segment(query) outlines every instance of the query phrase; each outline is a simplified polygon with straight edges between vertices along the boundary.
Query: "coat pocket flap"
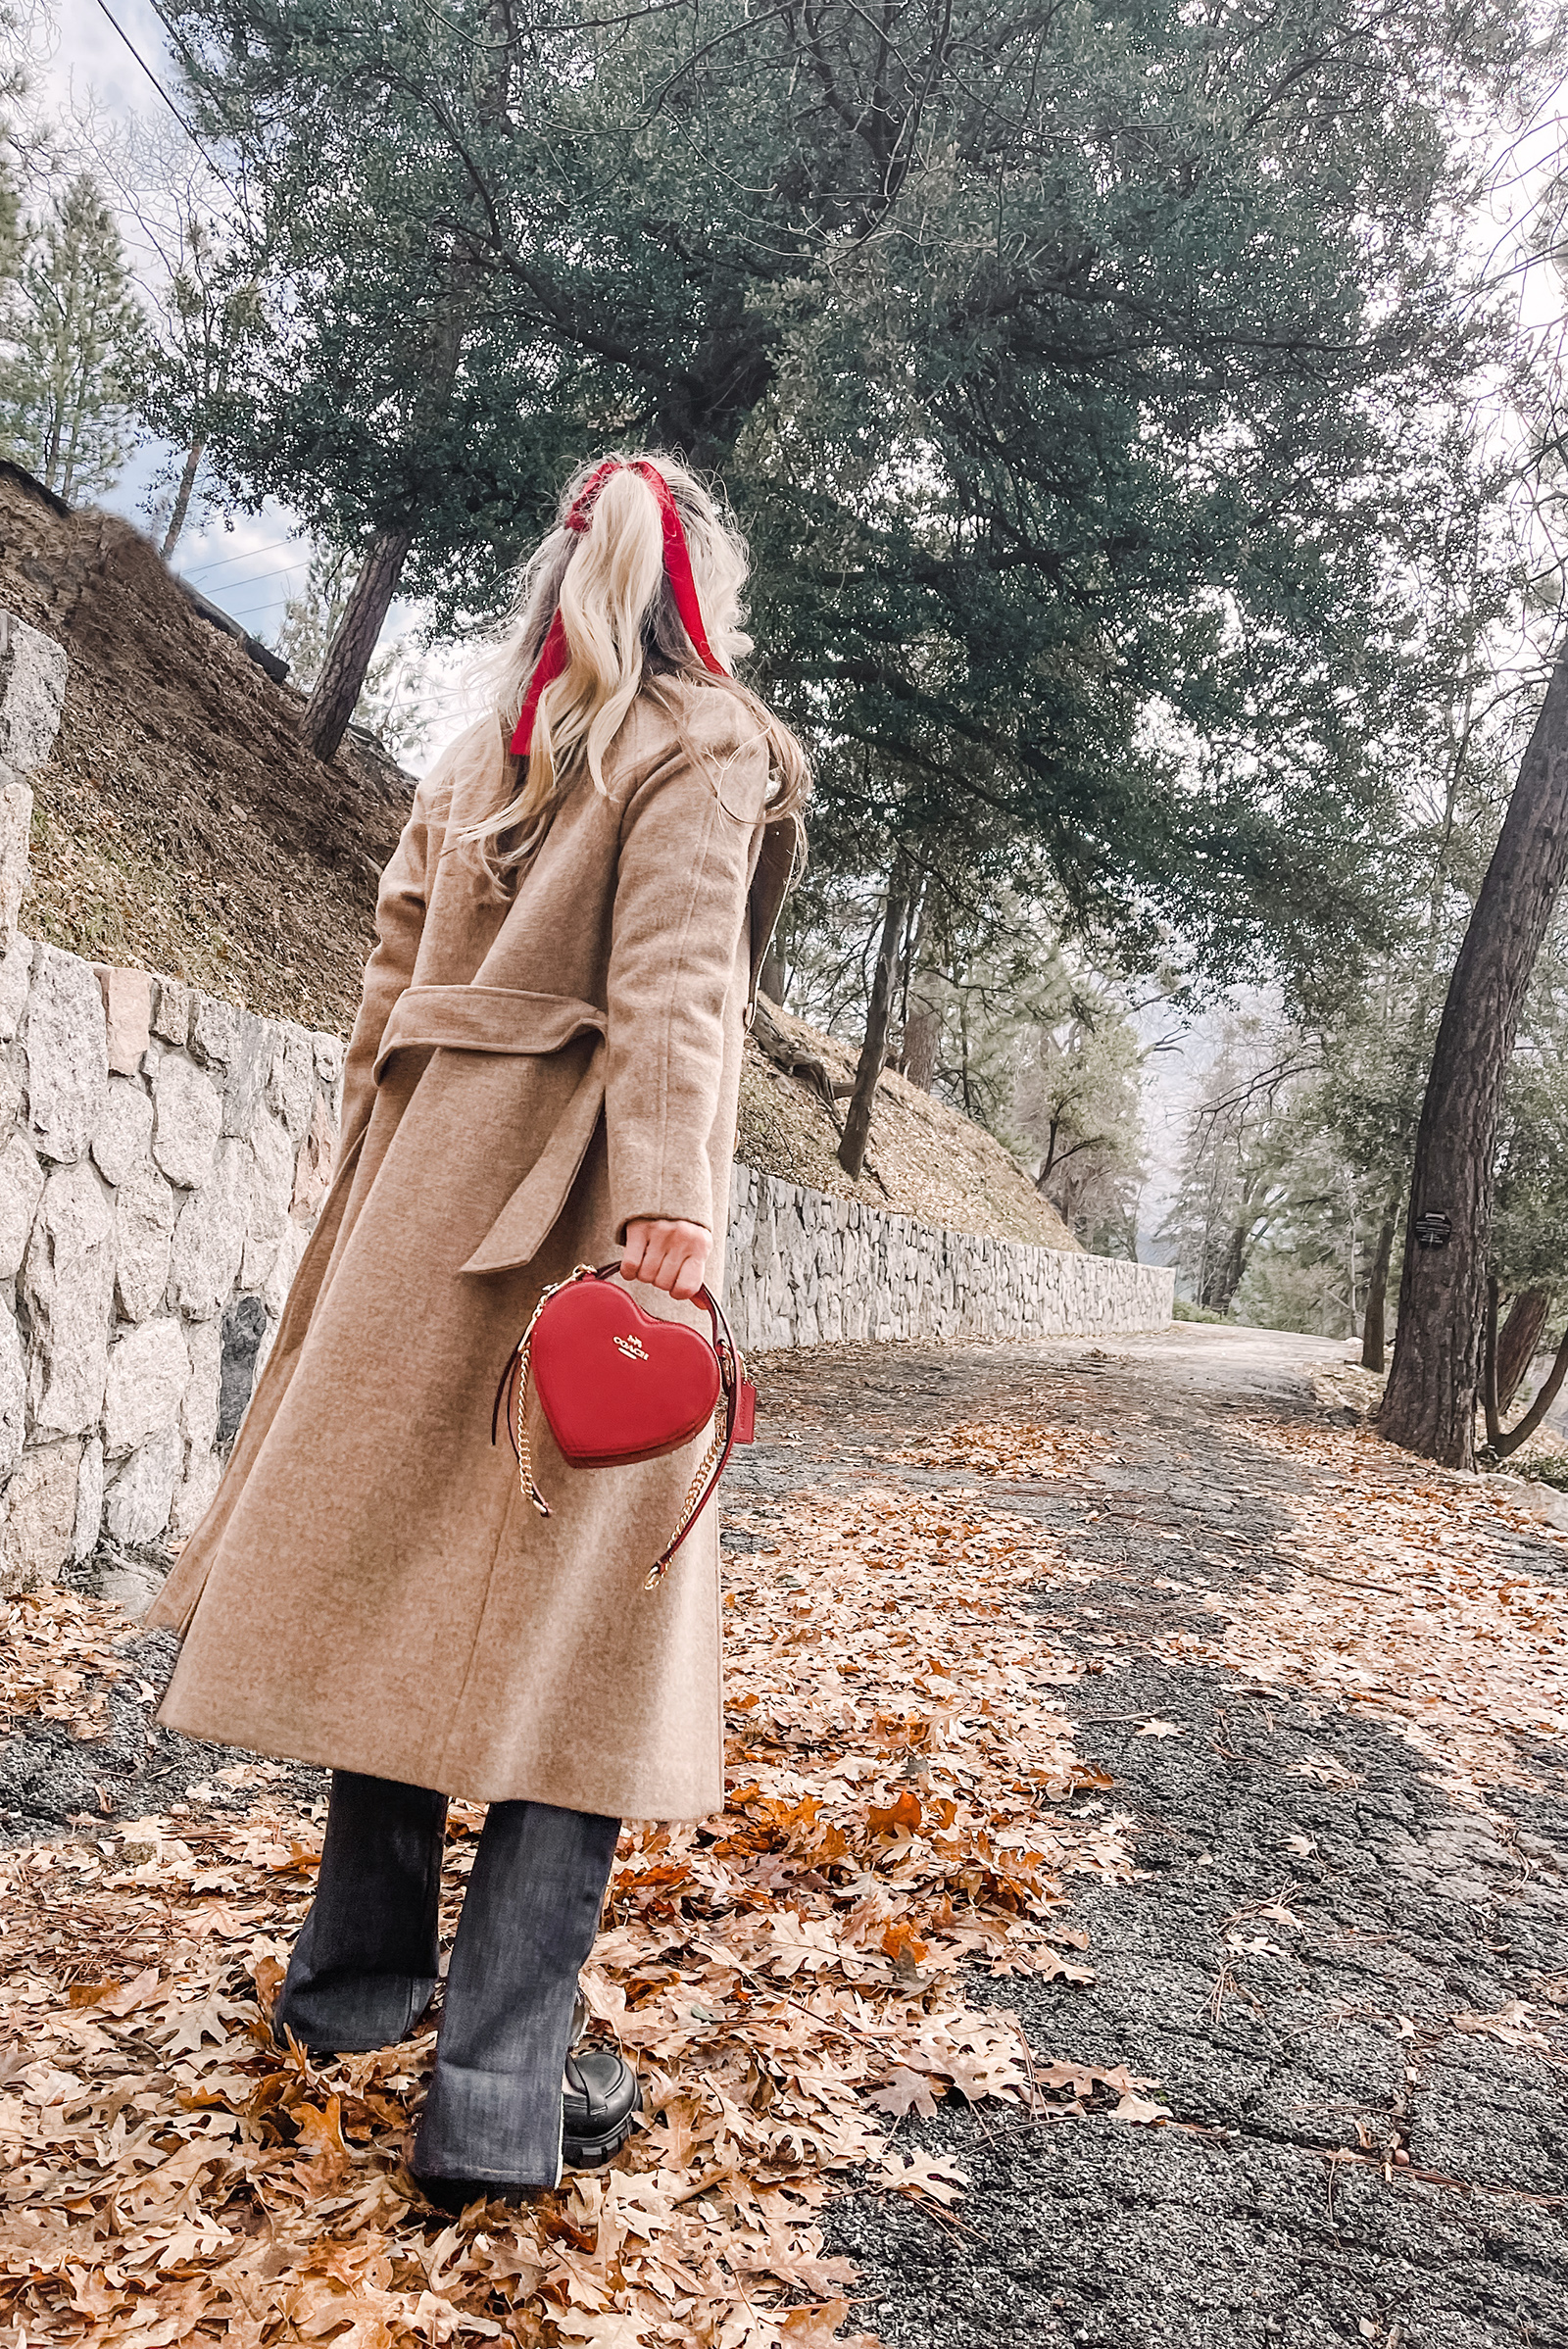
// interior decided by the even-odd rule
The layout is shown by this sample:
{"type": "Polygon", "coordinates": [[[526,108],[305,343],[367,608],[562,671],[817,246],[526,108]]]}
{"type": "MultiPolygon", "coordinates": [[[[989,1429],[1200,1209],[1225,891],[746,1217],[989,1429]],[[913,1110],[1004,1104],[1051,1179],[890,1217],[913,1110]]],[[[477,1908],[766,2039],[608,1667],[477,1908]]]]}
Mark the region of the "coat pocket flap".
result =
{"type": "Polygon", "coordinates": [[[557,1124],[543,1152],[498,1215],[479,1247],[461,1269],[466,1274],[487,1274],[514,1269],[531,1261],[543,1246],[560,1215],[597,1129],[605,1098],[605,1047],[602,1039],[581,1080],[557,1124]]]}

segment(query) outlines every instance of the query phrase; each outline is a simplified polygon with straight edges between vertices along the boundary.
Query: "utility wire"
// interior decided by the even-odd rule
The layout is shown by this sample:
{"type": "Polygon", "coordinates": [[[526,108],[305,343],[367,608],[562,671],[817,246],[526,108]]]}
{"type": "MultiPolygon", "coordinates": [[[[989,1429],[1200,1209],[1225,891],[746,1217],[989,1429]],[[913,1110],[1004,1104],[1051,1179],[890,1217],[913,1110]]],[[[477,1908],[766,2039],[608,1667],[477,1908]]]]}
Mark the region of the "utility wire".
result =
{"type": "MultiPolygon", "coordinates": [[[[282,551],[295,543],[297,534],[291,530],[282,539],[258,542],[242,549],[227,557],[216,555],[206,558],[196,567],[200,569],[214,569],[249,561],[258,556],[282,551]]],[[[215,543],[221,544],[224,537],[233,535],[232,531],[226,528],[215,543]]]]}
{"type": "MultiPolygon", "coordinates": [[[[220,585],[220,593],[233,594],[274,578],[283,577],[307,564],[308,558],[302,555],[281,565],[249,574],[220,585]]],[[[186,578],[194,585],[198,584],[200,573],[185,573],[186,578]]],[[[209,592],[204,584],[200,592],[209,592]]]]}
{"type": "Polygon", "coordinates": [[[227,176],[216,163],[187,118],[108,7],[107,0],[97,0],[97,5],[122,43],[220,182],[232,196],[235,192],[227,176]]]}

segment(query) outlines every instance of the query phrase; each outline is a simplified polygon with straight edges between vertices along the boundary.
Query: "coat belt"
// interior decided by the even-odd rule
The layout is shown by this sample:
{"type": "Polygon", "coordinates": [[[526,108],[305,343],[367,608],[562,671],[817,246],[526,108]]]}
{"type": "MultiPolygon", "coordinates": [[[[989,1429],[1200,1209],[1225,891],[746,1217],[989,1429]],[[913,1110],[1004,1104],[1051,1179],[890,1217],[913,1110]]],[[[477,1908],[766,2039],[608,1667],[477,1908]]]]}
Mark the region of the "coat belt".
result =
{"type": "Polygon", "coordinates": [[[539,1251],[559,1217],[598,1126],[605,1096],[606,1011],[579,999],[477,985],[411,986],[400,996],[387,1022],[375,1063],[377,1079],[391,1053],[401,1049],[424,1047],[521,1056],[550,1056],[585,1033],[596,1037],[595,1048],[577,1087],[557,1119],[546,1147],[462,1270],[473,1274],[490,1274],[527,1265],[539,1251]]]}
{"type": "Polygon", "coordinates": [[[374,1065],[377,1081],[391,1053],[403,1048],[433,1047],[499,1054],[550,1055],[586,1031],[605,1036],[608,1015],[601,1007],[570,997],[474,984],[444,986],[415,985],[406,989],[396,1001],[384,1030],[374,1065]]]}

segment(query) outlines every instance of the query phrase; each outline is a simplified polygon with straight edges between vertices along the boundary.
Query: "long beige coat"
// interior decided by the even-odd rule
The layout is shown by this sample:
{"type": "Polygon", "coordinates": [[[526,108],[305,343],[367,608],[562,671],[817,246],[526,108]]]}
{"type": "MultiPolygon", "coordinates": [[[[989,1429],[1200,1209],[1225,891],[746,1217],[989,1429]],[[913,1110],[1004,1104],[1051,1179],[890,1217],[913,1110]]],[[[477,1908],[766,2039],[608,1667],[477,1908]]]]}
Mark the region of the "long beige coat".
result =
{"type": "MultiPolygon", "coordinates": [[[[726,690],[663,681],[640,696],[606,764],[607,794],[583,780],[567,797],[510,903],[488,889],[462,827],[506,803],[513,771],[494,721],[468,731],[423,784],[379,892],[378,936],[346,1066],[339,1166],[220,1488],[148,1618],[185,1633],[161,1720],[187,1734],[483,1799],[525,1798],[606,1815],[686,1820],[722,1807],[717,1509],[706,1512],[660,1590],[644,1592],[644,1574],[673,1530],[703,1441],[655,1463],[584,1473],[567,1468],[534,1410],[534,1471],[555,1514],[543,1521],[521,1497],[511,1448],[490,1444],[493,1389],[545,1283],[615,1255],[630,1217],[689,1218],[716,1236],[707,1280],[718,1291],[747,1003],[787,878],[794,826],[763,821],[768,760],[753,715],[726,690]]],[[[644,1307],[694,1314],[641,1288],[644,1307]]]]}

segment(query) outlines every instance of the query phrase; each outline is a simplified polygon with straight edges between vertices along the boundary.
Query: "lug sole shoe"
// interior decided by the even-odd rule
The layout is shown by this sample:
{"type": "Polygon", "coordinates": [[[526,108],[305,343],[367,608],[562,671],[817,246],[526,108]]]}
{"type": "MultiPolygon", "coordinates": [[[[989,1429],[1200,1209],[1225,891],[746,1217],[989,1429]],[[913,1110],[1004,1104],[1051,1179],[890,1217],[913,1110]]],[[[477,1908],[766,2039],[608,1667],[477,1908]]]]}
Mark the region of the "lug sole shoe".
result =
{"type": "Polygon", "coordinates": [[[563,2157],[565,2167],[590,2168],[609,2162],[632,2134],[643,2100],[637,2074],[614,2047],[591,2042],[574,2047],[566,2059],[564,2104],[563,2157]]]}

